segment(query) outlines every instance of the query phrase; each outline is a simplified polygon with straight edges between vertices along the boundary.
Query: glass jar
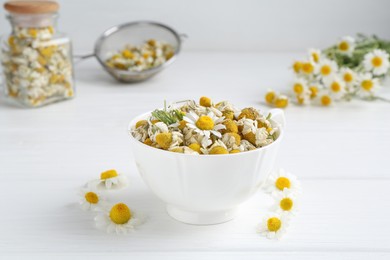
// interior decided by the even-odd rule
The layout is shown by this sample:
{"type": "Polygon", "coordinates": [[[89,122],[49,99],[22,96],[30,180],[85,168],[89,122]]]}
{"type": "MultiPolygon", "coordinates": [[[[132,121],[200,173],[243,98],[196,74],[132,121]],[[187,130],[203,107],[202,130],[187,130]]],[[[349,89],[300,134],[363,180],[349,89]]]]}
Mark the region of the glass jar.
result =
{"type": "Polygon", "coordinates": [[[56,30],[56,24],[58,5],[56,2],[30,1],[23,2],[15,1],[5,3],[5,9],[10,12],[7,16],[12,26],[12,30],[11,34],[3,38],[1,44],[2,59],[5,95],[11,98],[21,104],[28,107],[37,107],[61,100],[72,98],[75,93],[73,73],[71,42],[69,38],[56,30]]]}

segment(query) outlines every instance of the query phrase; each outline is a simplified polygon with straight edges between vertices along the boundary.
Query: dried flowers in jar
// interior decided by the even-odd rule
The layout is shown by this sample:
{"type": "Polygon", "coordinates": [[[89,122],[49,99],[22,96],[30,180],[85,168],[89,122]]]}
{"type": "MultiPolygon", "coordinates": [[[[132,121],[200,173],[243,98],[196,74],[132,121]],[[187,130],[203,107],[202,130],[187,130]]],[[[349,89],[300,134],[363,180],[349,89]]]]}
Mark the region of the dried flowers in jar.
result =
{"type": "Polygon", "coordinates": [[[131,44],[126,45],[123,49],[109,54],[108,57],[109,57],[106,61],[106,65],[111,68],[127,71],[142,71],[156,67],[161,65],[173,57],[174,53],[174,48],[170,44],[158,41],[154,39],[150,39],[140,46],[131,45],[131,44]]]}
{"type": "Polygon", "coordinates": [[[6,96],[11,97],[20,104],[29,107],[37,107],[61,100],[72,98],[74,95],[74,86],[71,49],[71,44],[70,39],[56,31],[55,22],[59,6],[56,2],[46,1],[12,1],[5,3],[4,7],[10,14],[6,17],[10,20],[12,27],[12,34],[4,40],[2,44],[2,61],[6,96]]]}
{"type": "Polygon", "coordinates": [[[271,113],[266,116],[256,109],[251,107],[242,109],[238,109],[229,102],[225,101],[214,104],[210,98],[206,97],[201,97],[198,103],[191,101],[187,101],[182,105],[175,104],[161,110],[154,110],[149,117],[139,121],[132,128],[131,133],[137,140],[147,145],[157,148],[173,152],[189,154],[207,154],[211,155],[220,154],[230,154],[248,151],[266,146],[272,143],[277,139],[279,131],[276,126],[272,124],[271,113]]]}

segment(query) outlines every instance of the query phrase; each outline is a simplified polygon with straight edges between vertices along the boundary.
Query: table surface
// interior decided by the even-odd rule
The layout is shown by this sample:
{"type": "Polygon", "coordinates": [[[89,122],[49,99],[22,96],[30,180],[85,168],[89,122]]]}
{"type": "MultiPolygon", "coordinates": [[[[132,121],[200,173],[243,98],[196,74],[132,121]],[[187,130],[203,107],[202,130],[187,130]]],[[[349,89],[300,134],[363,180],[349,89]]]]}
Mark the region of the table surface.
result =
{"type": "MultiPolygon", "coordinates": [[[[376,259],[390,259],[390,197],[389,160],[390,128],[389,103],[357,101],[342,103],[328,108],[291,106],[286,109],[287,127],[285,138],[277,160],[277,167],[282,167],[298,176],[303,186],[299,213],[285,237],[280,241],[268,240],[256,234],[255,229],[271,202],[270,198],[260,192],[243,205],[237,218],[224,224],[208,226],[196,226],[179,223],[166,214],[164,204],[148,190],[137,173],[126,130],[127,124],[134,116],[162,105],[163,100],[172,101],[209,96],[217,100],[229,100],[240,106],[253,106],[268,110],[262,101],[266,88],[287,89],[293,77],[288,67],[292,60],[301,57],[301,53],[185,53],[168,69],[149,81],[131,85],[116,83],[92,60],[76,65],[77,98],[38,109],[21,109],[0,101],[0,204],[2,208],[0,216],[0,259],[21,258],[98,258],[106,256],[147,258],[194,259],[220,258],[227,259],[258,259],[262,257],[278,259],[327,259],[331,258],[376,259]],[[78,188],[86,182],[98,177],[100,172],[111,167],[130,177],[130,189],[111,193],[111,200],[121,200],[148,216],[147,222],[135,232],[127,236],[108,235],[94,228],[93,213],[81,211],[78,205],[78,188]]],[[[389,96],[389,85],[383,94],[389,96]]]]}

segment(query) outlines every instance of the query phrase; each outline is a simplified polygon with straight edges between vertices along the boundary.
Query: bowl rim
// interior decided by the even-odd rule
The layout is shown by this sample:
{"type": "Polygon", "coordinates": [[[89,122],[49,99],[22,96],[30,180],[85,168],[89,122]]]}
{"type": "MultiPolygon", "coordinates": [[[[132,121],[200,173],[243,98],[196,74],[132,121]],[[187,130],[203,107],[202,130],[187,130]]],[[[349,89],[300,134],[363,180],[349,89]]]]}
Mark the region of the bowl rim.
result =
{"type": "Polygon", "coordinates": [[[145,113],[144,113],[137,116],[132,119],[129,123],[127,129],[128,135],[129,135],[132,142],[136,143],[147,149],[151,149],[157,152],[162,152],[167,154],[171,154],[174,156],[189,156],[199,158],[209,158],[218,157],[241,156],[245,156],[245,154],[255,153],[264,150],[277,144],[283,139],[284,134],[284,130],[281,124],[271,119],[272,122],[278,126],[278,129],[279,135],[275,141],[270,144],[250,151],[246,151],[241,153],[225,154],[202,155],[178,153],[173,152],[166,150],[160,149],[153,147],[147,145],[135,139],[133,135],[131,133],[132,126],[134,126],[136,122],[134,121],[138,121],[144,118],[145,118],[153,112],[154,111],[150,111],[145,113]]]}
{"type": "Polygon", "coordinates": [[[170,27],[164,24],[158,22],[147,20],[142,20],[138,21],[128,22],[113,26],[105,30],[100,36],[95,43],[94,50],[94,55],[103,68],[108,71],[115,71],[115,73],[130,75],[136,76],[144,74],[158,72],[165,68],[174,62],[179,54],[181,50],[182,40],[179,33],[170,27]],[[126,71],[108,68],[98,54],[99,49],[101,45],[105,39],[118,31],[123,28],[133,26],[138,25],[151,25],[164,28],[172,33],[176,39],[179,45],[175,49],[174,55],[169,60],[158,66],[144,70],[140,71],[126,71]]]}

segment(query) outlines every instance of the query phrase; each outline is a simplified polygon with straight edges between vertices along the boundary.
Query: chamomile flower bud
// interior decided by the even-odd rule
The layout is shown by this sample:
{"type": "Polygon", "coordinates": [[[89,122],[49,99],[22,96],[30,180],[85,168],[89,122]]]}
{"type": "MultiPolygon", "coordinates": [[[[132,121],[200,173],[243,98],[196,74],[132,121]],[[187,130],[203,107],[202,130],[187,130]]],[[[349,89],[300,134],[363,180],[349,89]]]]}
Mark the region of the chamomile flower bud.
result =
{"type": "Polygon", "coordinates": [[[308,50],[310,60],[314,62],[315,63],[319,63],[321,60],[322,54],[320,50],[316,49],[309,49],[309,52],[308,50]]]}

